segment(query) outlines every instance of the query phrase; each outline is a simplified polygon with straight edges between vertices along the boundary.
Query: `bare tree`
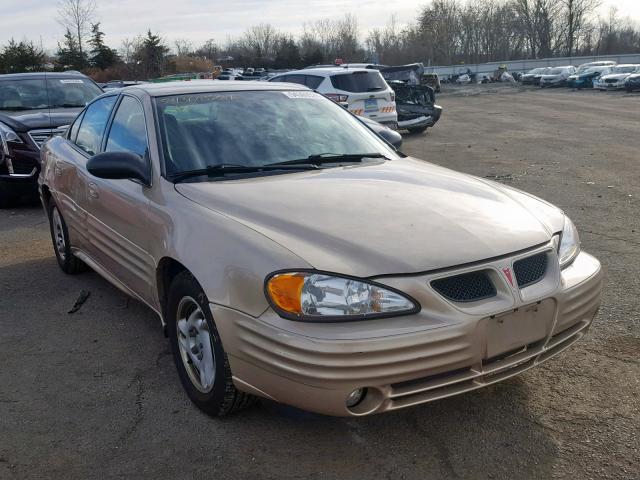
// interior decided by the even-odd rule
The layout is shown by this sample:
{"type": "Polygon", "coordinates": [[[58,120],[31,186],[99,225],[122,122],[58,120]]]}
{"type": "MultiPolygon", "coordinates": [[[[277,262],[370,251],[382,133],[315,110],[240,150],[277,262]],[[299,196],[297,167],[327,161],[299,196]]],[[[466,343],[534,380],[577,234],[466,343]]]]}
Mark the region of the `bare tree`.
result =
{"type": "Polygon", "coordinates": [[[193,45],[190,40],[184,39],[175,39],[174,42],[175,51],[178,56],[187,56],[191,54],[194,50],[193,45]]]}
{"type": "Polygon", "coordinates": [[[58,20],[61,25],[66,28],[74,34],[77,41],[81,64],[80,66],[82,69],[86,54],[84,52],[83,43],[85,38],[89,32],[91,24],[94,23],[95,15],[97,9],[95,0],[60,0],[58,8],[58,20]]]}
{"type": "Polygon", "coordinates": [[[600,4],[600,0],[560,0],[564,7],[566,46],[566,51],[568,56],[572,56],[579,39],[579,37],[589,18],[589,17],[600,4]]]}

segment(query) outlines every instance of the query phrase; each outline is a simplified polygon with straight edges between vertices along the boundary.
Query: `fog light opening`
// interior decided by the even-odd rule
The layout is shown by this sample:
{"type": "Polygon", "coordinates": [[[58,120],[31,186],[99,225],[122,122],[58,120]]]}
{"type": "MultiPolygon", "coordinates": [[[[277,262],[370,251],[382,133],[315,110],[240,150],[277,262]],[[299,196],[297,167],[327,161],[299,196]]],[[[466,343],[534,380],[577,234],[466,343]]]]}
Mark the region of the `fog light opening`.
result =
{"type": "Polygon", "coordinates": [[[367,388],[360,388],[353,391],[347,396],[346,400],[346,404],[347,408],[352,408],[356,406],[362,402],[365,397],[367,392],[367,388]]]}

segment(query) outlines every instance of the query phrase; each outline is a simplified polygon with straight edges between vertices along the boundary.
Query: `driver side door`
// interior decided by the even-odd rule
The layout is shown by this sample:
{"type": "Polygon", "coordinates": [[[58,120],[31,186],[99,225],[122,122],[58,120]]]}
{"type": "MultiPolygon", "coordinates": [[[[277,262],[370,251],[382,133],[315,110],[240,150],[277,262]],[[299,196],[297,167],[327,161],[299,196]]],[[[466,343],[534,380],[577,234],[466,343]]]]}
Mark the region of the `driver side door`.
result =
{"type": "MultiPolygon", "coordinates": [[[[88,222],[93,253],[100,264],[130,291],[148,304],[153,304],[155,279],[155,263],[153,257],[149,254],[151,241],[149,237],[148,220],[150,186],[136,180],[120,179],[104,179],[91,176],[87,186],[87,204],[88,222]]],[[[151,170],[147,134],[147,127],[143,106],[136,97],[122,94],[106,130],[101,151],[106,152],[124,151],[133,153],[146,161],[151,170]]]]}

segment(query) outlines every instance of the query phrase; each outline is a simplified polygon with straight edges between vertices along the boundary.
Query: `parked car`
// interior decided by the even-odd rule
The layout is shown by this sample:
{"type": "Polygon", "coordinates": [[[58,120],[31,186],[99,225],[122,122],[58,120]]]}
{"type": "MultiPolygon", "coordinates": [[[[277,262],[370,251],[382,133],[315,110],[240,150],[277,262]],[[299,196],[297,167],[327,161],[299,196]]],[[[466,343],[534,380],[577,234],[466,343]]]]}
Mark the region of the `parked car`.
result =
{"type": "Polygon", "coordinates": [[[540,84],[540,79],[543,74],[545,74],[549,67],[541,67],[539,68],[535,68],[529,71],[525,74],[521,76],[520,81],[523,85],[528,84],[539,86],[540,84]]]}
{"type": "Polygon", "coordinates": [[[629,75],[640,71],[640,65],[624,64],[626,65],[618,65],[610,68],[606,74],[602,74],[597,80],[593,82],[593,87],[600,90],[619,90],[625,88],[625,81],[629,75]]]}
{"type": "Polygon", "coordinates": [[[435,104],[435,95],[432,87],[420,85],[413,85],[400,81],[392,81],[388,83],[393,89],[396,95],[395,99],[398,118],[398,129],[408,130],[411,133],[421,133],[434,126],[440,118],[442,111],[442,107],[435,104]]]}
{"type": "Polygon", "coordinates": [[[366,116],[382,124],[393,128],[397,128],[397,117],[394,92],[381,75],[379,71],[362,68],[348,68],[337,67],[333,68],[322,68],[293,71],[271,78],[268,82],[284,82],[301,84],[319,92],[337,102],[348,102],[350,111],[357,115],[366,116]]]}
{"type": "Polygon", "coordinates": [[[0,75],[0,207],[6,207],[19,197],[30,195],[35,196],[37,192],[36,183],[39,167],[40,146],[51,136],[64,132],[63,126],[68,125],[88,102],[103,92],[91,79],[81,74],[65,72],[66,73],[29,73],[0,75]]]}
{"type": "Polygon", "coordinates": [[[390,147],[340,106],[306,87],[281,83],[226,83],[202,81],[143,85],[106,93],[88,105],[64,136],[52,138],[43,148],[40,192],[50,223],[55,255],[63,272],[76,273],[86,265],[157,313],[168,336],[178,374],[190,400],[209,415],[225,415],[248,405],[256,395],[319,413],[354,417],[394,410],[458,394],[498,382],[547,361],[580,339],[588,330],[599,307],[602,273],[598,260],[581,250],[576,227],[562,210],[516,189],[404,156],[390,147]]]}
{"type": "Polygon", "coordinates": [[[612,67],[608,66],[595,66],[587,69],[583,71],[579,74],[575,74],[576,79],[569,79],[568,86],[579,89],[592,88],[594,80],[604,74],[608,73],[612,67]]]}
{"type": "Polygon", "coordinates": [[[556,67],[550,68],[540,76],[540,88],[554,87],[558,87],[565,86],[567,83],[568,77],[576,72],[576,68],[572,66],[566,66],[562,67],[556,67]]]}
{"type": "Polygon", "coordinates": [[[630,75],[629,75],[625,81],[624,85],[627,92],[631,92],[636,90],[640,90],[640,73],[635,73],[630,75]]]}
{"type": "Polygon", "coordinates": [[[222,81],[231,80],[244,80],[244,77],[240,75],[236,75],[228,74],[223,73],[223,74],[218,75],[215,80],[224,80],[222,81]]]}

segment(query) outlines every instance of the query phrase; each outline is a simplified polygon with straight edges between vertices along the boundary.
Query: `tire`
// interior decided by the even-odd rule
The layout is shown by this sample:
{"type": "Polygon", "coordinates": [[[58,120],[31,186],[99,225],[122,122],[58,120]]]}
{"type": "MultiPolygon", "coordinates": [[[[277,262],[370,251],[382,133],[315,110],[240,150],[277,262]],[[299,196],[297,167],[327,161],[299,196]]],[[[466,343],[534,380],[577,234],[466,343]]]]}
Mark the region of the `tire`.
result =
{"type": "Polygon", "coordinates": [[[59,266],[66,274],[76,274],[86,271],[88,268],[85,263],[73,255],[71,251],[67,226],[55,202],[51,200],[48,205],[48,212],[51,236],[55,255],[59,266]]]}
{"type": "Polygon", "coordinates": [[[408,128],[407,131],[413,134],[417,134],[425,132],[428,128],[427,126],[422,126],[424,127],[408,128]]]}
{"type": "Polygon", "coordinates": [[[208,299],[196,279],[189,272],[185,271],[176,276],[169,289],[165,320],[175,364],[183,387],[191,401],[201,410],[210,416],[219,417],[231,414],[248,407],[257,401],[256,397],[240,391],[235,388],[227,355],[224,349],[212,315],[210,311],[208,299]]]}

